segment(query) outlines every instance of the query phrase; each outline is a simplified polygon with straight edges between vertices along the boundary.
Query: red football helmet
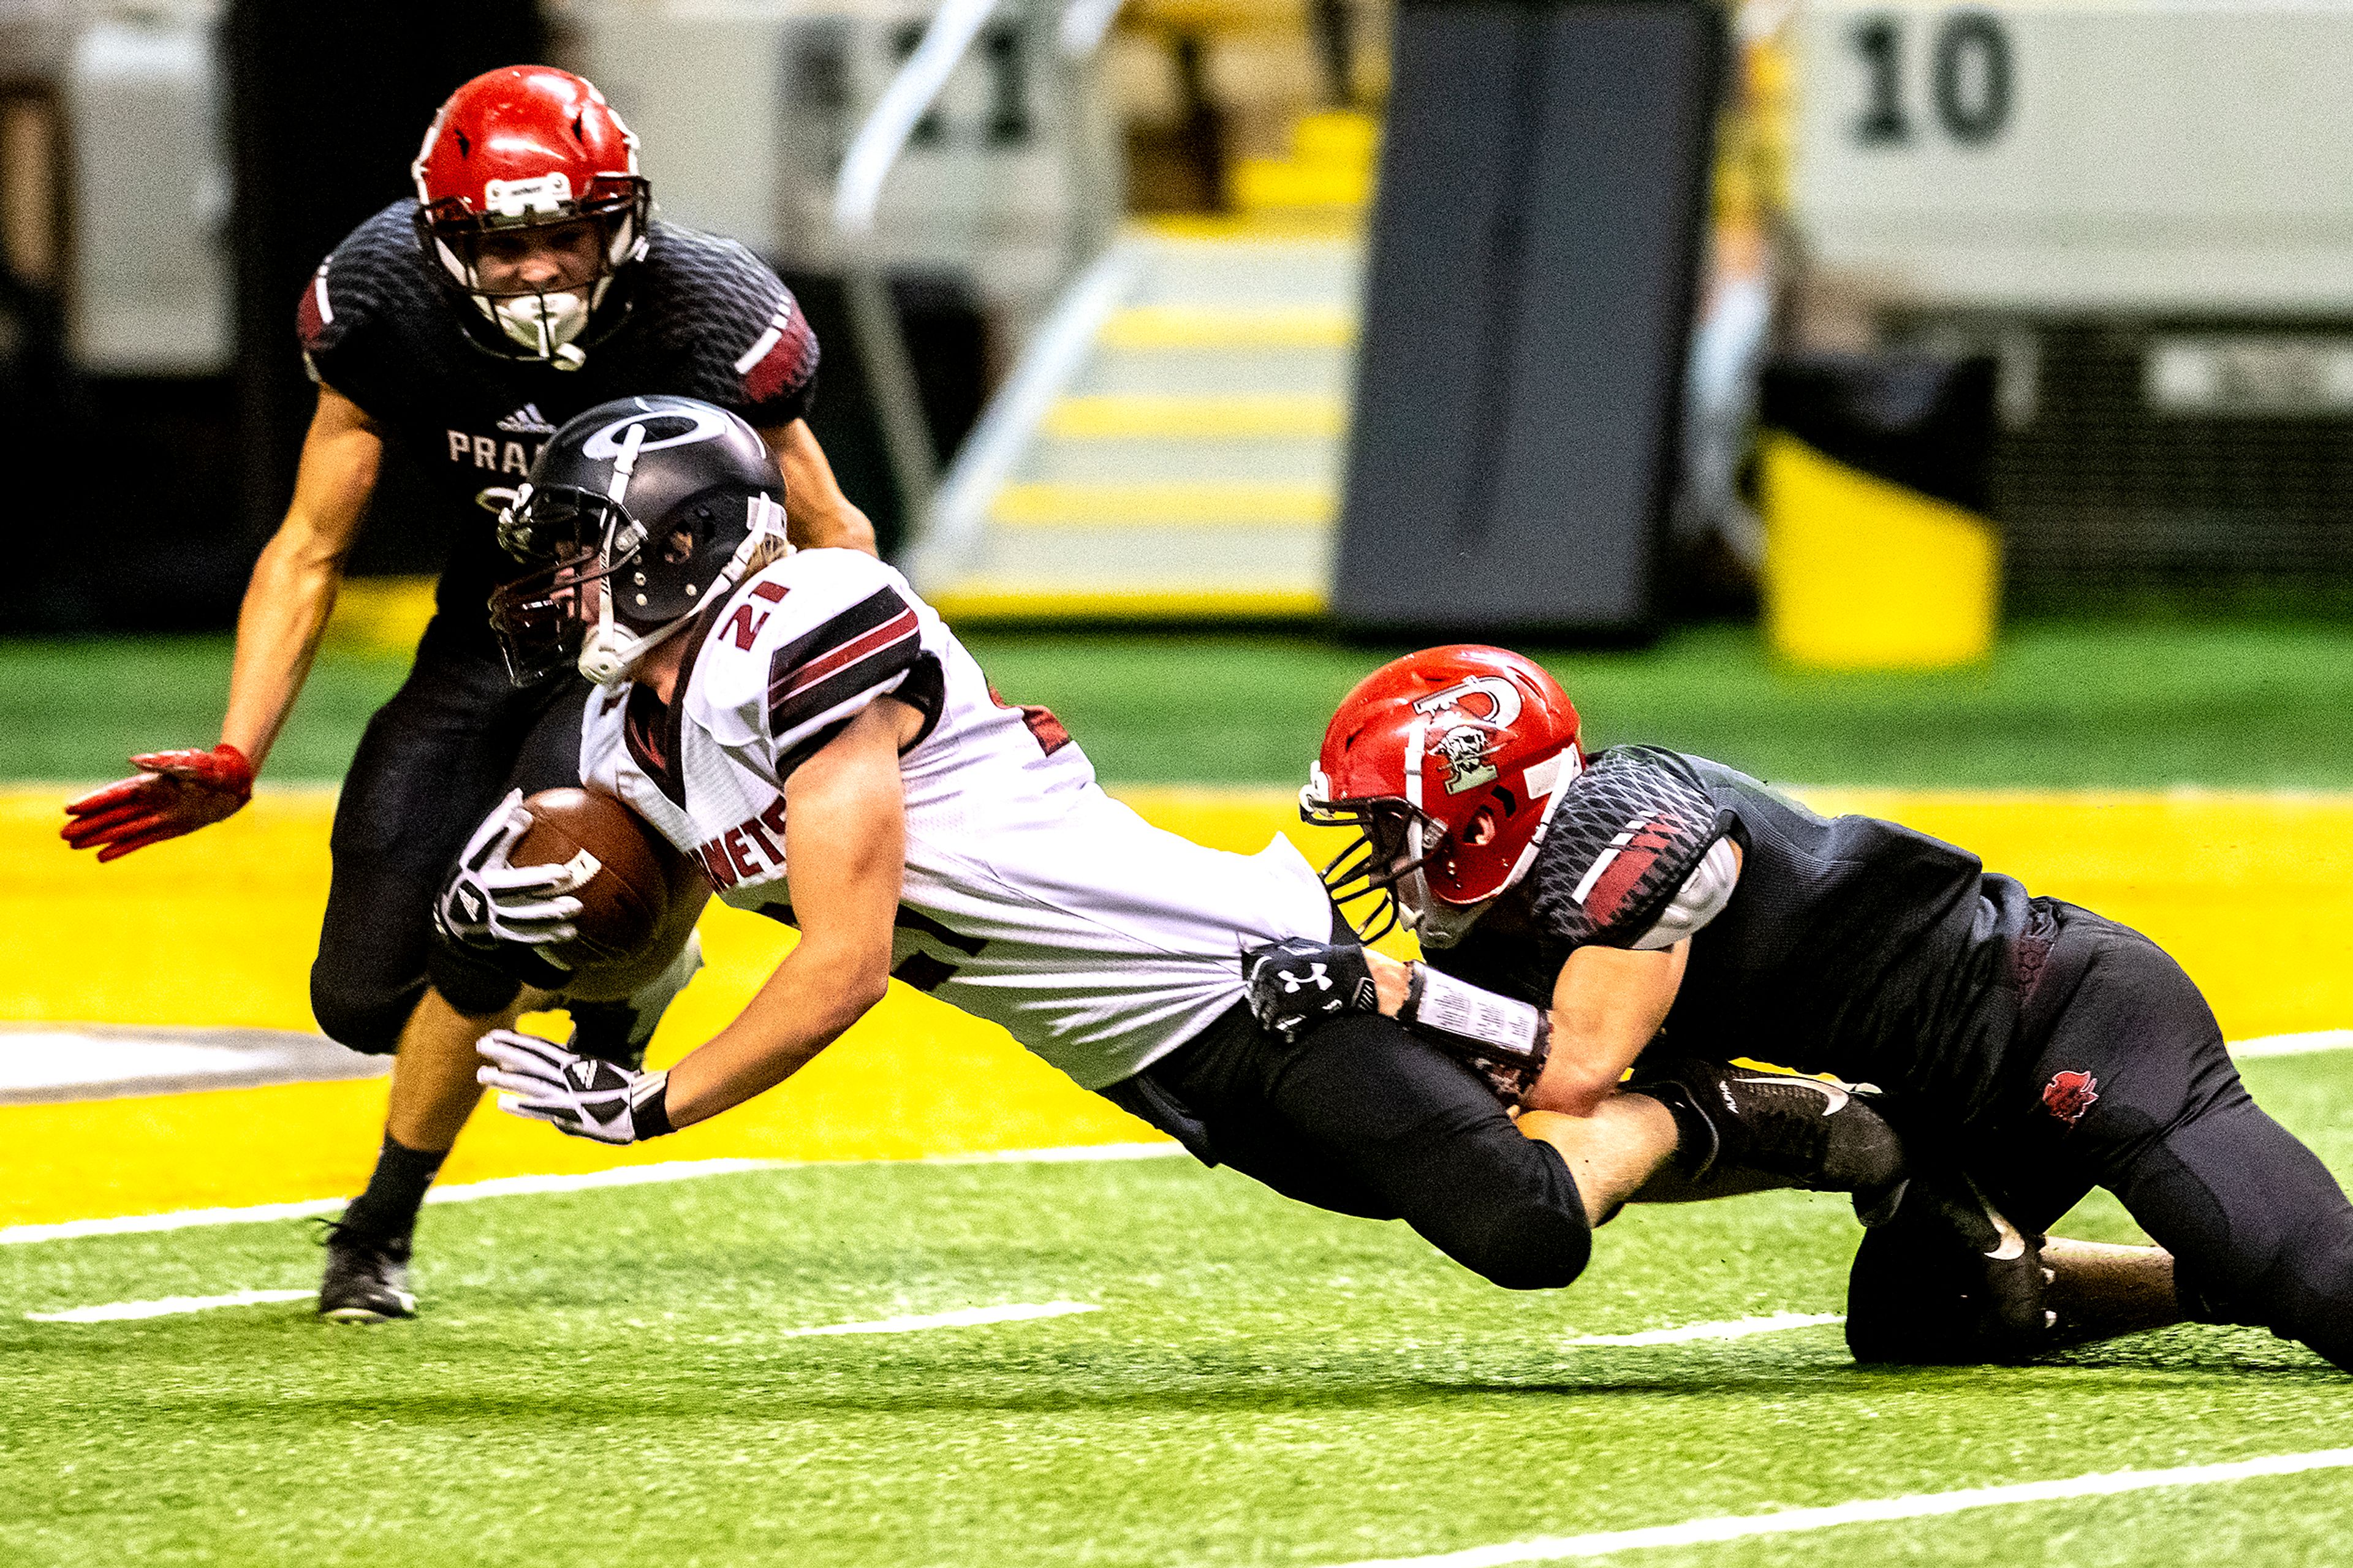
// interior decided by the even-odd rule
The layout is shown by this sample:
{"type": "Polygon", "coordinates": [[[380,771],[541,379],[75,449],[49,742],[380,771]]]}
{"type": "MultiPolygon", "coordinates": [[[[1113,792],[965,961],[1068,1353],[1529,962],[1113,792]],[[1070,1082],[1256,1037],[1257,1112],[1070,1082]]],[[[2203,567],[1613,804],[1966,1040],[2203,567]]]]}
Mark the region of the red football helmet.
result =
{"type": "Polygon", "coordinates": [[[453,283],[500,331],[499,347],[518,356],[575,369],[585,359],[580,340],[619,268],[643,255],[649,237],[650,186],[637,166],[637,140],[592,84],[571,73],[543,66],[514,66],[486,72],[461,86],[436,113],[413,166],[422,239],[453,283]]]}
{"type": "Polygon", "coordinates": [[[1577,711],[1560,685],[1534,662],[1502,648],[1458,644],[1424,650],[1390,662],[1364,679],[1339,703],[1301,803],[1303,819],[1318,825],[1358,826],[1361,837],[1324,868],[1324,885],[1341,905],[1377,896],[1381,904],[1356,928],[1369,942],[1402,921],[1429,947],[1452,946],[1489,904],[1525,875],[1567,785],[1583,771],[1577,711]]]}

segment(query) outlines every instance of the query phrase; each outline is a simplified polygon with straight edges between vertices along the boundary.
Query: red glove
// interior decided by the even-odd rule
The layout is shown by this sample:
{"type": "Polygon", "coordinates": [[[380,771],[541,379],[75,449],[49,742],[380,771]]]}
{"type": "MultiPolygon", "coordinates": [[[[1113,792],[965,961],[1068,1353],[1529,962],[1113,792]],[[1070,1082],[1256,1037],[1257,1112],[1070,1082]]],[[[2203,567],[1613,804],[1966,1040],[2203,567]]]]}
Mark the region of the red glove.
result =
{"type": "Polygon", "coordinates": [[[151,844],[175,837],[234,814],[250,799],[254,779],[252,766],[239,749],[224,742],[210,751],[177,750],[134,755],[128,761],[142,771],[138,775],[103,787],[66,804],[69,819],[60,836],[76,848],[99,847],[98,860],[107,862],[151,844]]]}

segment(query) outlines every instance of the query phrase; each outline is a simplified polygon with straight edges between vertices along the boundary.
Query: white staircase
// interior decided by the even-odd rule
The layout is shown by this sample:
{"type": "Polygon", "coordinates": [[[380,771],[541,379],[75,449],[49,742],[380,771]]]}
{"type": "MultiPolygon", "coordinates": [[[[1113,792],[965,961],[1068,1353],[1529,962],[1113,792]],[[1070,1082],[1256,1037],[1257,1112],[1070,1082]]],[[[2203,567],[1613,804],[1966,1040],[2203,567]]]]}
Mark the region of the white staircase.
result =
{"type": "Polygon", "coordinates": [[[1332,230],[1290,236],[1261,224],[1132,228],[1070,289],[946,477],[929,528],[908,553],[916,586],[953,619],[1257,618],[1316,616],[1325,606],[1360,289],[1362,242],[1332,230]]]}

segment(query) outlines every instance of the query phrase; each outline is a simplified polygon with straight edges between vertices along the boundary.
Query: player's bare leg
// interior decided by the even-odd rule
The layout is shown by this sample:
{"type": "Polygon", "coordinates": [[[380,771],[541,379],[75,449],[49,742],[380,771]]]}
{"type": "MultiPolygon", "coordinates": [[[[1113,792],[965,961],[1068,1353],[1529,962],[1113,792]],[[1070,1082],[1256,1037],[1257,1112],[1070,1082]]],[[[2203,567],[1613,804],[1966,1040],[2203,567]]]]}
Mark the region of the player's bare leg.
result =
{"type": "Polygon", "coordinates": [[[509,1006],[491,1016],[469,1018],[429,986],[403,1028],[395,1059],[385,1139],[367,1187],[331,1228],[317,1310],[332,1321],[363,1323],[414,1315],[415,1301],[406,1283],[411,1233],[425,1194],[480,1098],[473,1046],[484,1032],[512,1026],[522,1014],[548,1005],[549,994],[526,988],[509,1006]]]}
{"type": "Polygon", "coordinates": [[[511,1027],[522,1014],[548,1005],[548,994],[525,989],[512,1005],[495,1015],[476,1018],[460,1014],[436,990],[428,987],[403,1030],[395,1058],[385,1129],[387,1135],[407,1150],[445,1153],[452,1147],[482,1092],[476,1079],[475,1041],[492,1029],[511,1027]]]}
{"type": "Polygon", "coordinates": [[[2056,1335],[2062,1343],[2080,1343],[2169,1326],[2186,1319],[2175,1291],[2173,1256],[2158,1247],[2114,1245],[2050,1237],[2042,1249],[2042,1262],[2049,1276],[2044,1293],[2045,1307],[2057,1314],[2056,1335]]]}
{"type": "Polygon", "coordinates": [[[1591,1225],[1601,1225],[1669,1163],[1678,1150],[1679,1136],[1675,1117],[1660,1100],[1644,1094],[1620,1094],[1606,1096],[1588,1115],[1580,1117],[1543,1110],[1525,1112],[1516,1122],[1523,1135],[1552,1145],[1568,1165],[1591,1225]]]}

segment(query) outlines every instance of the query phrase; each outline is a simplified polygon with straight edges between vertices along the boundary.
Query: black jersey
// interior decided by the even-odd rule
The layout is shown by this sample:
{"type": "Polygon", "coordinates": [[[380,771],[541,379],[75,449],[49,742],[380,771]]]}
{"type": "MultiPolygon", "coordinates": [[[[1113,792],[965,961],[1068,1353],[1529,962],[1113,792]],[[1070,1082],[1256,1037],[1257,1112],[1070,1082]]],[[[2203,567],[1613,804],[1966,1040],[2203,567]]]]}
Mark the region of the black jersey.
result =
{"type": "MultiPolygon", "coordinates": [[[[2016,942],[2027,928],[2029,897],[2015,879],[1985,871],[1976,856],[1895,823],[1858,816],[1826,820],[1735,770],[1702,758],[1625,747],[1641,754],[1661,783],[1652,821],[1693,821],[1688,792],[1696,788],[1715,808],[1710,826],[1680,840],[1672,828],[1655,834],[1664,858],[1681,852],[1691,864],[1711,838],[1728,833],[1743,849],[1742,871],[1726,906],[1693,937],[1688,967],[1664,1031],[1675,1054],[1747,1057],[1927,1097],[1965,1111],[1983,1103],[2017,1026],[2016,942]]],[[[1485,987],[1546,1005],[1568,952],[1588,942],[1630,946],[1655,919],[1661,900],[1624,899],[1622,920],[1596,926],[1587,907],[1612,879],[1602,857],[1626,852],[1607,835],[1555,829],[1531,868],[1527,921],[1482,921],[1454,948],[1425,954],[1434,965],[1485,987]]],[[[1601,765],[1619,753],[1602,752],[1564,801],[1556,823],[1574,822],[1588,778],[1616,780],[1604,826],[1624,815],[1625,781],[1639,770],[1601,765]]]]}
{"type": "Polygon", "coordinates": [[[620,395],[683,394],[723,406],[765,429],[805,415],[818,368],[818,346],[791,293],[770,268],[736,242],[654,221],[644,258],[621,270],[584,342],[586,362],[576,371],[508,356],[487,345],[497,330],[446,284],[417,238],[414,202],[404,198],[369,218],[336,247],[304,289],[297,312],[300,339],[311,375],[354,402],[413,454],[434,490],[465,517],[439,586],[448,630],[489,636],[483,605],[493,587],[516,571],[494,543],[494,521],[546,438],[575,414],[620,395]]]}

